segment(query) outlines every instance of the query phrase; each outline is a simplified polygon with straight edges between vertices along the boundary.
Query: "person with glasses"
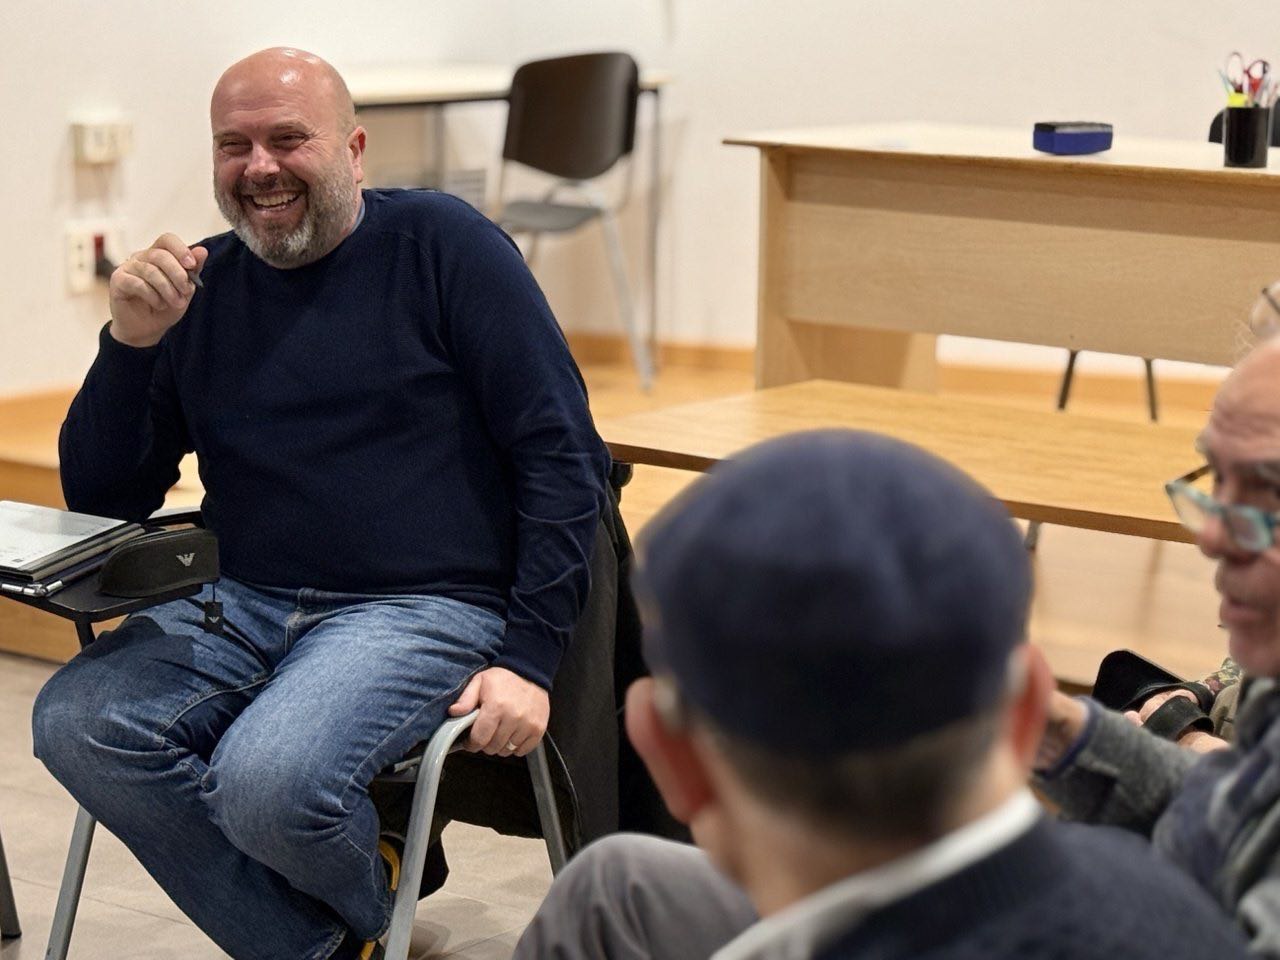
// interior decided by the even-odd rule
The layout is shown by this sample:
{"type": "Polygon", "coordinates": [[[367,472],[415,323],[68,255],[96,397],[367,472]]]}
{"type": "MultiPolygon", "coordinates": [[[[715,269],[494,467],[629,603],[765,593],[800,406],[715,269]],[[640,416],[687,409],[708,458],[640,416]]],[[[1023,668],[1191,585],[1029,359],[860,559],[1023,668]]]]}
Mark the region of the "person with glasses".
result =
{"type": "MultiPolygon", "coordinates": [[[[1249,934],[1253,951],[1267,957],[1280,955],[1280,713],[1280,430],[1280,337],[1264,339],[1222,383],[1197,446],[1205,464],[1166,485],[1175,510],[1205,555],[1217,562],[1215,580],[1230,658],[1242,673],[1232,745],[1203,755],[1150,735],[1126,718],[1088,701],[1055,693],[1038,762],[1040,789],[1071,818],[1122,826],[1149,837],[1160,854],[1192,875],[1249,934]]],[[[1254,330],[1265,336],[1280,328],[1279,285],[1268,288],[1252,312],[1254,330]]]]}
{"type": "Polygon", "coordinates": [[[1026,787],[1053,682],[1045,659],[1025,641],[1032,577],[1021,534],[994,497],[949,464],[897,440],[853,431],[815,431],[772,440],[716,466],[650,524],[639,543],[636,591],[645,620],[644,652],[655,675],[634,684],[627,697],[626,728],[675,817],[689,824],[698,847],[634,835],[611,836],[582,852],[562,871],[516,948],[514,960],[990,960],[994,958],[1100,960],[1218,960],[1246,956],[1243,937],[1190,880],[1160,863],[1144,841],[1123,831],[1062,823],[1046,816],[1026,787]]]}

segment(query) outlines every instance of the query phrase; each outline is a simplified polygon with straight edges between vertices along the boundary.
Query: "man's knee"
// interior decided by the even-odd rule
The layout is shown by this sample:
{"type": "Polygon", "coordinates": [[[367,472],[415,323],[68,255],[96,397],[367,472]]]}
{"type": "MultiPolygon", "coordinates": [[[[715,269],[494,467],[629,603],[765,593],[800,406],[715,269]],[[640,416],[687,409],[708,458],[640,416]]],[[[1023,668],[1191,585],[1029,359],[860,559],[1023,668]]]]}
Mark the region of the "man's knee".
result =
{"type": "Polygon", "coordinates": [[[110,697],[92,671],[73,661],[54,674],[39,693],[33,706],[32,727],[34,753],[59,780],[68,785],[82,778],[99,779],[105,767],[126,762],[129,756],[154,746],[154,739],[130,713],[130,703],[110,697]]]}
{"type": "Polygon", "coordinates": [[[702,851],[688,845],[641,834],[614,834],[592,843],[576,856],[557,879],[556,886],[563,886],[563,895],[580,904],[602,898],[613,903],[631,903],[644,911],[646,906],[663,897],[672,889],[687,888],[696,895],[705,878],[718,883],[721,879],[702,851]]]}
{"type": "Polygon", "coordinates": [[[241,851],[273,865],[289,860],[292,852],[305,849],[343,830],[350,813],[345,808],[340,771],[315,763],[312,757],[273,748],[272,744],[249,744],[233,741],[221,744],[212,759],[206,776],[204,797],[214,821],[241,851]]]}

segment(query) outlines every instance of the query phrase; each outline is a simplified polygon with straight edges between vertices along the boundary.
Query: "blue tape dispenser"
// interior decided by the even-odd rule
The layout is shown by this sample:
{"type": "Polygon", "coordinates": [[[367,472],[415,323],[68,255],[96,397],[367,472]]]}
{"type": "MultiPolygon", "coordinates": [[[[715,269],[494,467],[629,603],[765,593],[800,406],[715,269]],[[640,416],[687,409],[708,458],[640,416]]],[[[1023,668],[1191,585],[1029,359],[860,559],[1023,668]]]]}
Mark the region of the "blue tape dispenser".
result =
{"type": "Polygon", "coordinates": [[[1113,129],[1111,124],[1091,122],[1074,121],[1070,122],[1039,122],[1034,124],[1033,147],[1038,151],[1059,155],[1079,155],[1097,153],[1110,149],[1112,145],[1113,129]]]}

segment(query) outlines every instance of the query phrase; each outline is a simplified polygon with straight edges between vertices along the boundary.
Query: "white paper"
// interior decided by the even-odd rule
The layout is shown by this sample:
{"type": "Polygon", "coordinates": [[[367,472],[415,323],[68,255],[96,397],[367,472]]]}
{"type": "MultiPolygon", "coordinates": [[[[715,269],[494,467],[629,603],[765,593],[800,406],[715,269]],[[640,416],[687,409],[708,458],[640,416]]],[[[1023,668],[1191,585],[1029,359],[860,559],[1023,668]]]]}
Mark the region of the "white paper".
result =
{"type": "Polygon", "coordinates": [[[0,501],[0,566],[18,568],[26,566],[99,534],[124,525],[123,521],[12,501],[0,501]]]}

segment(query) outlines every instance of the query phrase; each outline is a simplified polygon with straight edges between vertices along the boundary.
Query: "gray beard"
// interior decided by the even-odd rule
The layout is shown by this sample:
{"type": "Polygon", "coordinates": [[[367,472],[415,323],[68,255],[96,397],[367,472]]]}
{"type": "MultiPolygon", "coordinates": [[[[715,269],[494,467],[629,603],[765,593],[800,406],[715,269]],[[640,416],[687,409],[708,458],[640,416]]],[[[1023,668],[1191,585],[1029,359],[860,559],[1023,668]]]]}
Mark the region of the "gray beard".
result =
{"type": "Polygon", "coordinates": [[[215,183],[214,193],[219,210],[237,235],[256,256],[276,269],[292,269],[314,262],[336,247],[347,231],[356,206],[358,185],[349,177],[340,175],[325,176],[308,188],[305,197],[307,208],[302,220],[296,228],[287,232],[261,232],[252,226],[236,195],[222,192],[215,183]]]}

